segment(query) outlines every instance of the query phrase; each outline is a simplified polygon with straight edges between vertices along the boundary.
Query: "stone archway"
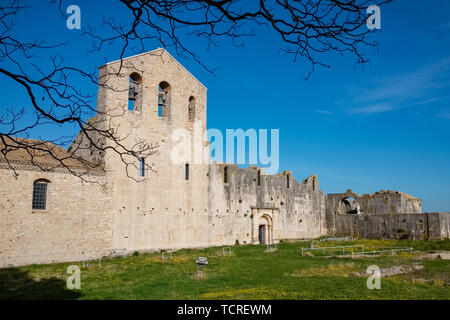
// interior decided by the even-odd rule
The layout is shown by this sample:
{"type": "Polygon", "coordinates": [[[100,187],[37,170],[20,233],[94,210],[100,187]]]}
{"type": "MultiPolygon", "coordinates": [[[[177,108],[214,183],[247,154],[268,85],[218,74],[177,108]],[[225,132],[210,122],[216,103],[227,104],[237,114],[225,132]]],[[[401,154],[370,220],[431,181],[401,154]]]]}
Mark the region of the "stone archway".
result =
{"type": "Polygon", "coordinates": [[[340,210],[342,213],[349,214],[360,214],[361,212],[361,208],[359,203],[358,200],[353,197],[344,197],[340,202],[340,210]]]}
{"type": "Polygon", "coordinates": [[[264,215],[259,218],[258,225],[258,240],[260,244],[269,244],[273,242],[273,227],[272,220],[268,215],[264,215]]]}
{"type": "Polygon", "coordinates": [[[273,222],[278,218],[274,217],[279,213],[279,209],[252,208],[253,221],[252,230],[252,243],[257,244],[270,244],[276,242],[278,239],[279,233],[276,229],[276,223],[273,222]]]}

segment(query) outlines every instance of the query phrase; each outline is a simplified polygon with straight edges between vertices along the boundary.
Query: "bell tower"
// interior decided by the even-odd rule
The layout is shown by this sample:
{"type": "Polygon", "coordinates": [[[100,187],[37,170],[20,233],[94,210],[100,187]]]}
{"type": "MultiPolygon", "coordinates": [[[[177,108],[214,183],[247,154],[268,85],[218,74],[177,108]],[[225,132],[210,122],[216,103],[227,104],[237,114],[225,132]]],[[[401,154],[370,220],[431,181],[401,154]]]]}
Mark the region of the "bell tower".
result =
{"type": "MultiPolygon", "coordinates": [[[[172,141],[173,133],[181,129],[189,133],[194,141],[194,128],[200,127],[204,133],[201,143],[204,148],[208,148],[206,137],[206,87],[202,84],[163,48],[106,64],[100,68],[100,84],[98,98],[98,113],[110,118],[108,122],[122,143],[130,148],[141,139],[157,147],[157,153],[146,158],[126,159],[136,165],[126,166],[123,159],[114,150],[106,150],[105,167],[113,189],[113,208],[114,218],[113,247],[133,250],[142,249],[177,248],[185,247],[188,239],[190,246],[201,246],[207,244],[208,164],[195,162],[188,159],[183,163],[173,163],[171,154],[178,142],[172,141]]],[[[194,155],[194,143],[191,143],[191,154],[194,155]]]]}

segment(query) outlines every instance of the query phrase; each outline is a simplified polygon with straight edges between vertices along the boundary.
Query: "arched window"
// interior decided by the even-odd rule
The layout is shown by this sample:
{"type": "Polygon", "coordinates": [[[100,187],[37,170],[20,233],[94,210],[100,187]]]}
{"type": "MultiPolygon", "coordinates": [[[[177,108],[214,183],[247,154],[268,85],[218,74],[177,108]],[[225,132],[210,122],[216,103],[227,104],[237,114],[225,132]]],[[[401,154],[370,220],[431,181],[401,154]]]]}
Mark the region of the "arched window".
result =
{"type": "Polygon", "coordinates": [[[188,120],[192,122],[195,120],[195,112],[196,102],[194,97],[192,95],[189,99],[188,110],[188,120]]]}
{"type": "Polygon", "coordinates": [[[228,183],[228,168],[226,165],[224,168],[224,183],[228,183]]]}
{"type": "Polygon", "coordinates": [[[44,179],[40,179],[35,181],[34,180],[33,186],[32,205],[32,209],[35,210],[45,210],[47,207],[47,193],[49,181],[44,179]]]}
{"type": "Polygon", "coordinates": [[[158,116],[161,117],[168,118],[170,114],[169,115],[170,109],[170,97],[171,89],[170,85],[166,81],[162,81],[159,85],[158,90],[158,116]]]}
{"type": "Polygon", "coordinates": [[[141,76],[137,73],[132,73],[129,78],[128,102],[128,110],[131,111],[139,110],[140,109],[141,99],[141,88],[142,80],[141,76]]]}

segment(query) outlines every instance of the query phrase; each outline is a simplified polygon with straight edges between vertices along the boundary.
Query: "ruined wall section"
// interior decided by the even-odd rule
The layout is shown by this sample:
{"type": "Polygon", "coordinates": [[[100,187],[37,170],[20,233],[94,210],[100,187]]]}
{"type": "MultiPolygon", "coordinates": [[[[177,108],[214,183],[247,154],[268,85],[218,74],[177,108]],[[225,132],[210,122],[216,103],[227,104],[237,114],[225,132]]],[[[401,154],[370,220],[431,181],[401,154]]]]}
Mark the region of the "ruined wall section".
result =
{"type": "MultiPolygon", "coordinates": [[[[121,118],[127,114],[125,107],[121,105],[109,104],[107,97],[111,95],[111,91],[118,90],[122,96],[125,94],[118,86],[117,82],[113,80],[116,75],[113,70],[105,66],[99,69],[97,101],[97,114],[89,119],[84,126],[86,133],[81,130],[68,149],[68,152],[72,152],[75,156],[90,162],[90,163],[97,164],[104,168],[105,164],[105,148],[107,145],[107,131],[113,132],[115,123],[117,125],[117,118],[121,118]]],[[[130,70],[128,67],[124,69],[130,70]]]]}
{"type": "Polygon", "coordinates": [[[105,118],[103,115],[97,115],[97,116],[90,118],[85,126],[87,130],[87,135],[81,129],[77,136],[69,147],[67,151],[75,156],[80,158],[100,167],[104,167],[105,163],[105,151],[104,149],[106,145],[105,141],[106,141],[105,137],[102,131],[106,129],[105,118]],[[99,131],[91,130],[96,127],[99,131]]]}
{"type": "Polygon", "coordinates": [[[326,215],[327,227],[331,235],[380,239],[378,238],[395,239],[441,239],[449,237],[449,215],[445,213],[421,213],[421,200],[399,191],[381,191],[361,196],[348,189],[345,193],[337,194],[328,194],[326,202],[326,215]]]}
{"type": "Polygon", "coordinates": [[[428,239],[428,231],[427,216],[424,214],[362,214],[360,215],[347,215],[337,216],[335,223],[335,236],[351,236],[357,238],[367,238],[378,239],[382,238],[389,239],[428,239]]]}
{"type": "Polygon", "coordinates": [[[390,216],[400,214],[420,214],[422,206],[421,199],[419,199],[399,191],[387,191],[383,190],[372,194],[365,194],[361,196],[349,189],[344,193],[328,194],[326,202],[326,222],[328,230],[330,234],[339,233],[339,226],[335,225],[337,220],[346,221],[345,216],[360,215],[385,215],[390,216]]]}
{"type": "Polygon", "coordinates": [[[361,196],[350,189],[344,193],[332,194],[327,194],[327,205],[330,211],[337,215],[354,214],[408,214],[421,213],[421,199],[419,199],[399,191],[387,191],[383,190],[372,194],[365,194],[361,196]]]}
{"type": "Polygon", "coordinates": [[[298,239],[318,237],[326,234],[325,211],[325,196],[319,188],[317,177],[313,176],[307,179],[303,183],[299,183],[292,178],[292,173],[287,171],[276,175],[265,175],[263,169],[255,167],[250,167],[246,169],[240,168],[236,165],[222,164],[211,164],[209,174],[209,210],[210,244],[234,244],[237,239],[241,243],[257,243],[257,237],[255,227],[259,223],[253,219],[258,219],[258,211],[271,212],[271,217],[273,221],[273,240],[290,239],[298,239]],[[225,182],[224,175],[225,168],[227,168],[227,182],[225,182]],[[289,176],[290,183],[288,188],[287,180],[289,176]],[[258,180],[258,170],[261,174],[258,180]]]}
{"type": "Polygon", "coordinates": [[[336,220],[336,236],[350,236],[358,238],[387,239],[407,239],[432,240],[449,238],[449,218],[450,214],[446,213],[425,213],[423,214],[387,214],[355,215],[339,216],[336,220]]]}
{"type": "Polygon", "coordinates": [[[434,212],[432,213],[427,213],[428,218],[429,232],[430,239],[441,239],[450,238],[450,213],[438,213],[434,212]]]}
{"type": "Polygon", "coordinates": [[[363,213],[390,214],[402,214],[409,213],[407,214],[421,213],[421,200],[419,199],[399,191],[392,191],[382,190],[373,194],[365,194],[358,199],[363,213]]]}
{"type": "Polygon", "coordinates": [[[448,213],[440,213],[439,218],[440,216],[440,230],[441,238],[450,238],[450,213],[446,212],[448,213]]]}

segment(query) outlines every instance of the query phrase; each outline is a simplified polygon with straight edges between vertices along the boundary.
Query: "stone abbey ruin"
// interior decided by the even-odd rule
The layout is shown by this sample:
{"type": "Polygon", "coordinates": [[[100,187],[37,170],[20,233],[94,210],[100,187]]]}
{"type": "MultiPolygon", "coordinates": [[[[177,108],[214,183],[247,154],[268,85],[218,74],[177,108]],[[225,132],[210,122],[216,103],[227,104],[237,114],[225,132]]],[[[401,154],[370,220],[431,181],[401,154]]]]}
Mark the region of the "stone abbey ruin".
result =
{"type": "MultiPolygon", "coordinates": [[[[194,122],[200,123],[206,133],[206,101],[207,89],[165,50],[158,49],[153,51],[106,64],[99,69],[99,77],[109,85],[99,86],[97,106],[98,115],[88,121],[100,121],[102,116],[119,109],[124,112],[108,121],[125,144],[132,144],[138,136],[159,144],[158,153],[151,157],[155,170],[139,170],[139,159],[135,158],[136,169],[125,172],[123,162],[117,154],[108,148],[100,151],[92,149],[84,135],[80,133],[70,147],[77,147],[79,158],[98,165],[88,168],[82,180],[65,168],[55,167],[50,170],[41,169],[52,165],[52,159],[46,155],[31,161],[28,153],[18,149],[0,157],[0,267],[15,265],[81,260],[87,255],[100,257],[120,248],[128,252],[167,250],[240,244],[275,243],[281,240],[305,239],[326,236],[347,236],[370,238],[442,239],[450,236],[450,213],[422,213],[421,200],[401,192],[393,191],[381,191],[370,194],[359,195],[349,190],[339,194],[324,194],[315,175],[297,182],[290,171],[267,176],[262,168],[252,167],[244,169],[232,164],[214,163],[199,164],[195,163],[174,164],[170,157],[174,144],[170,138],[176,127],[194,131],[194,122]]],[[[66,163],[74,171],[87,169],[74,159],[66,163]]],[[[64,156],[68,151],[49,143],[43,144],[64,156]]],[[[204,137],[202,144],[208,150],[209,142],[204,137]]]]}

